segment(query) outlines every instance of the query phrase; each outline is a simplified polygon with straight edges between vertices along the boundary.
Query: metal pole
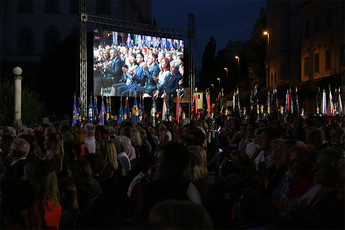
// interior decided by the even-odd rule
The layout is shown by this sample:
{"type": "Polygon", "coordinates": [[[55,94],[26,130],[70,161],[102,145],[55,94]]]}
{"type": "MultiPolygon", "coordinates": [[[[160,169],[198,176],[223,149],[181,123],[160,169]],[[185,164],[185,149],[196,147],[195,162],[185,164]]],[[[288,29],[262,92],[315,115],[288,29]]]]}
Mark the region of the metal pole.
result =
{"type": "Polygon", "coordinates": [[[22,125],[21,116],[21,106],[22,88],[22,79],[21,75],[22,73],[22,69],[19,67],[15,67],[13,70],[13,74],[15,75],[14,80],[14,125],[17,126],[18,126],[22,125]]]}

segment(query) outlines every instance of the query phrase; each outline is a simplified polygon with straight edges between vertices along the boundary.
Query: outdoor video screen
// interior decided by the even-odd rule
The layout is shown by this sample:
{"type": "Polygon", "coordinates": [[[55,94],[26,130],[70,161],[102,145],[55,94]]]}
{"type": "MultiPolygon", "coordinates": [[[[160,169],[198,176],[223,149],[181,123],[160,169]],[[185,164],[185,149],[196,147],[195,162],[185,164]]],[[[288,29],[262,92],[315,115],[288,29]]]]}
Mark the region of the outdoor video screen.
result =
{"type": "Polygon", "coordinates": [[[184,64],[184,40],[161,37],[148,36],[141,34],[135,34],[95,29],[94,32],[93,58],[94,76],[94,95],[113,96],[150,96],[161,97],[165,96],[170,97],[175,97],[178,93],[182,94],[183,88],[184,64]]]}

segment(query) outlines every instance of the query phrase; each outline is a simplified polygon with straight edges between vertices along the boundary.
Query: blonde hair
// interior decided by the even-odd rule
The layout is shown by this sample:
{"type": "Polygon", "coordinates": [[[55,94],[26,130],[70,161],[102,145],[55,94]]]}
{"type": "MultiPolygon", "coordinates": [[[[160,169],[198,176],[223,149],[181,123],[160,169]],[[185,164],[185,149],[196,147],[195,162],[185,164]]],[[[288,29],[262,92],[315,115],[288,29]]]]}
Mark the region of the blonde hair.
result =
{"type": "Polygon", "coordinates": [[[101,174],[102,176],[106,177],[110,177],[112,176],[114,171],[118,169],[117,153],[116,146],[114,142],[109,140],[102,140],[99,146],[100,148],[99,150],[102,157],[103,163],[103,168],[101,174]]]}

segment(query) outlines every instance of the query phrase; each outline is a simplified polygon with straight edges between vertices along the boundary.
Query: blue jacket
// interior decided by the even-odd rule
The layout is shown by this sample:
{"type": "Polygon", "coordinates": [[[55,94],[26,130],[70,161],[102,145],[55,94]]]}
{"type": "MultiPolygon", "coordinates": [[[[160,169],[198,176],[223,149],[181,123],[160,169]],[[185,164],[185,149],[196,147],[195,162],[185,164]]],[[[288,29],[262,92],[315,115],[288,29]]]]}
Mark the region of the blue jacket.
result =
{"type": "Polygon", "coordinates": [[[153,63],[155,64],[151,66],[146,69],[144,73],[145,79],[145,88],[146,88],[145,92],[149,93],[156,89],[157,88],[157,84],[153,77],[157,77],[159,75],[160,69],[157,63],[153,63]]]}
{"type": "MultiPolygon", "coordinates": [[[[181,74],[178,72],[172,76],[166,79],[165,83],[163,85],[163,90],[165,90],[167,97],[175,97],[177,94],[176,89],[180,88],[179,87],[179,82],[182,78],[181,74]]],[[[160,93],[164,93],[162,92],[160,91],[160,93]]]]}
{"type": "Polygon", "coordinates": [[[116,60],[111,60],[109,67],[105,70],[106,76],[107,77],[112,77],[116,78],[121,79],[122,75],[123,75],[122,70],[122,60],[118,57],[114,59],[116,60]]]}

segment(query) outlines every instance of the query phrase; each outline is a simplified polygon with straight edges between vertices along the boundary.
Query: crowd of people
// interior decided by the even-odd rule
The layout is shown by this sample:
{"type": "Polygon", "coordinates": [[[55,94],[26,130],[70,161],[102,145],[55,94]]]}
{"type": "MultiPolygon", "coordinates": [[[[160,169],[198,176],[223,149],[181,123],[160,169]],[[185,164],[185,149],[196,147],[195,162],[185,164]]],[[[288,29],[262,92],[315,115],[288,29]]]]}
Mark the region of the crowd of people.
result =
{"type": "Polygon", "coordinates": [[[105,124],[79,123],[71,127],[48,124],[36,126],[2,127],[0,136],[1,210],[1,228],[7,229],[155,229],[344,229],[345,205],[345,117],[338,115],[332,117],[318,113],[294,117],[278,110],[276,115],[247,116],[244,110],[239,117],[226,108],[222,113],[217,115],[212,111],[205,118],[200,112],[190,120],[183,111],[180,119],[175,119],[170,113],[167,121],[161,119],[161,115],[156,112],[155,123],[144,117],[135,125],[127,118],[120,124],[108,115],[105,124]]]}
{"type": "Polygon", "coordinates": [[[149,96],[162,96],[167,95],[167,97],[176,96],[176,90],[183,90],[183,76],[184,72],[183,57],[183,50],[181,48],[167,47],[163,48],[159,47],[141,47],[136,46],[128,47],[124,45],[100,45],[94,47],[94,94],[106,96],[135,96],[135,94],[149,96]]]}

